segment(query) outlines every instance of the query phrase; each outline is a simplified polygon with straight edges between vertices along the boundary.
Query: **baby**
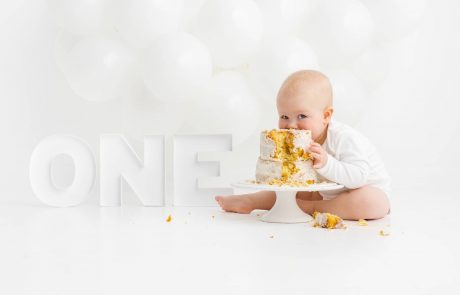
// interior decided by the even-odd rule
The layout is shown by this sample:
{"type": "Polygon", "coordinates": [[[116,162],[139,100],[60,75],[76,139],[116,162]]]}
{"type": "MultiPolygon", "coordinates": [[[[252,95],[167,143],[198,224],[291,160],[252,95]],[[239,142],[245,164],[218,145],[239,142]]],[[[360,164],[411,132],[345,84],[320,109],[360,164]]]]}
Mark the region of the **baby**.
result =
{"type": "MultiPolygon", "coordinates": [[[[320,181],[325,180],[343,184],[344,188],[339,190],[318,192],[298,192],[296,197],[299,207],[305,212],[311,215],[315,211],[332,213],[349,220],[370,219],[379,219],[390,213],[389,195],[390,189],[390,179],[374,146],[361,134],[349,126],[332,119],[333,110],[332,103],[332,89],[329,79],[319,71],[303,70],[292,74],[284,81],[277,95],[277,108],[279,115],[278,128],[283,129],[304,129],[311,130],[313,142],[309,148],[313,161],[313,168],[317,171],[320,181]]],[[[255,209],[271,210],[276,198],[274,191],[260,191],[255,193],[227,196],[216,196],[215,198],[223,210],[231,212],[248,213],[255,209]]]]}

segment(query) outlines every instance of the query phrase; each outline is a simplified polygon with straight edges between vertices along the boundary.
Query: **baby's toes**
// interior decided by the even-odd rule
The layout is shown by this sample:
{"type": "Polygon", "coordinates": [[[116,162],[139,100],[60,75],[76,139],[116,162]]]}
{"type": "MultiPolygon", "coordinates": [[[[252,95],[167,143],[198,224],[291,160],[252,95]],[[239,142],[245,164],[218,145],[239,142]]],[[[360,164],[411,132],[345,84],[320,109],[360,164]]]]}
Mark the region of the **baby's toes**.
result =
{"type": "Polygon", "coordinates": [[[220,206],[222,206],[223,198],[222,196],[215,196],[215,200],[217,201],[220,206]]]}

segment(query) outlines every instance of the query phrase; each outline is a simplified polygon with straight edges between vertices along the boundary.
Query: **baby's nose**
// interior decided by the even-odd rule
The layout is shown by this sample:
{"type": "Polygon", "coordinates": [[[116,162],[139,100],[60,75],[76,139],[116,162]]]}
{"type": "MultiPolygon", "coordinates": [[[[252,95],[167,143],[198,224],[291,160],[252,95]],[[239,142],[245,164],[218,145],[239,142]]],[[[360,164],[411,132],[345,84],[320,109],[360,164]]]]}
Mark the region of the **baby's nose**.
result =
{"type": "Polygon", "coordinates": [[[287,125],[287,129],[297,129],[297,124],[294,122],[289,122],[287,125]]]}

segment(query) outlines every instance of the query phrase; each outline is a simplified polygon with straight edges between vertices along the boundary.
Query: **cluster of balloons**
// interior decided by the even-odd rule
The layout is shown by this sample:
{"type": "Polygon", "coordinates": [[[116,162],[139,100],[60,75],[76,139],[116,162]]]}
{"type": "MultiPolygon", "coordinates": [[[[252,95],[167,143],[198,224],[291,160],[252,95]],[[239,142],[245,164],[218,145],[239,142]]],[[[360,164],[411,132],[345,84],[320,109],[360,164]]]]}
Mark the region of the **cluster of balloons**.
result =
{"type": "Polygon", "coordinates": [[[51,14],[62,29],[56,38],[54,54],[58,65],[64,73],[71,88],[84,99],[94,102],[102,102],[122,98],[125,126],[140,139],[145,132],[173,133],[179,130],[198,133],[227,132],[234,134],[235,144],[241,143],[259,128],[258,123],[261,116],[261,105],[274,100],[280,84],[291,73],[300,69],[318,69],[330,76],[334,89],[337,113],[354,119],[364,101],[366,92],[379,86],[389,71],[390,58],[384,43],[397,41],[415,30],[426,8],[426,0],[200,0],[48,0],[51,14]]]}

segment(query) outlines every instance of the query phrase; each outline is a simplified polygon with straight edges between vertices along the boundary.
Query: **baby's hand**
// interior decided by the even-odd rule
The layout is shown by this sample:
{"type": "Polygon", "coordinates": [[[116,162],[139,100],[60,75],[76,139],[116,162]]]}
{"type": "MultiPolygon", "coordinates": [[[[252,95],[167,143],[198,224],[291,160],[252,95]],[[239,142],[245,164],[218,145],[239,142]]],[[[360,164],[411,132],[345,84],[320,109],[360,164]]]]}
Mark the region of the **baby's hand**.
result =
{"type": "Polygon", "coordinates": [[[312,142],[309,148],[310,150],[310,154],[313,159],[313,168],[318,169],[319,169],[325,166],[327,162],[328,155],[327,153],[322,147],[319,143],[313,142],[312,142]]]}

